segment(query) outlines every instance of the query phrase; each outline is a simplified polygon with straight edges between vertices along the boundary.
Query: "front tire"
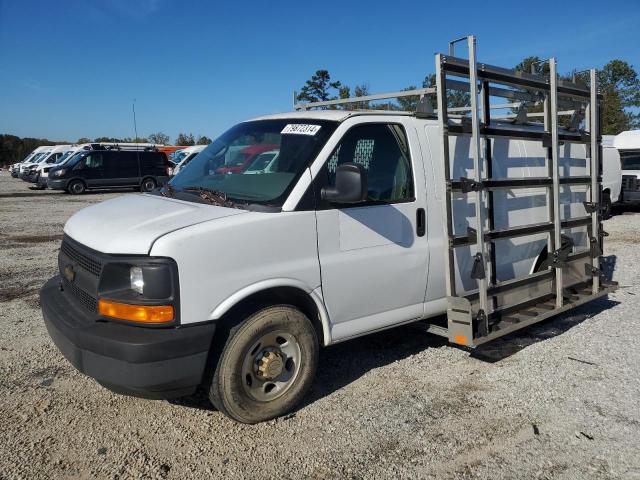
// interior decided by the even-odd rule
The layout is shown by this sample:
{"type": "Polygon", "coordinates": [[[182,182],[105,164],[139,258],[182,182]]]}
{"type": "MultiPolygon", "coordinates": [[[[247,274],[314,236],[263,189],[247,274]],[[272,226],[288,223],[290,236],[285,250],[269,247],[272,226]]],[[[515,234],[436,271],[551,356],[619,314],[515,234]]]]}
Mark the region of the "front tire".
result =
{"type": "Polygon", "coordinates": [[[299,310],[291,306],[279,305],[262,309],[231,329],[229,336],[218,361],[209,386],[209,398],[217,409],[239,422],[252,424],[268,420],[285,414],[299,404],[311,387],[318,363],[319,347],[315,329],[310,320],[299,310]]]}
{"type": "Polygon", "coordinates": [[[85,183],[80,180],[72,180],[67,187],[67,191],[72,194],[75,195],[79,195],[85,192],[86,188],[85,183]]]}
{"type": "Polygon", "coordinates": [[[146,177],[142,182],[140,186],[140,191],[143,192],[150,192],[156,188],[157,186],[156,180],[150,177],[146,177]]]}

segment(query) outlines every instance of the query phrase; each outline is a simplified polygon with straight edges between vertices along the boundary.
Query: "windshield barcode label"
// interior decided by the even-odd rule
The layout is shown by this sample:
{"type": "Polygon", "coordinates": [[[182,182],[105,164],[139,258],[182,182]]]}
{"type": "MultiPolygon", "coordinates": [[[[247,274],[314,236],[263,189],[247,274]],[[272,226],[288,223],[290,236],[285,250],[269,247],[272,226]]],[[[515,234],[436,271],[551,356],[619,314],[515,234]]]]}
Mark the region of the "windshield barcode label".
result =
{"type": "Polygon", "coordinates": [[[281,134],[293,134],[310,135],[314,135],[320,130],[321,126],[317,125],[305,124],[287,124],[281,132],[281,134]]]}

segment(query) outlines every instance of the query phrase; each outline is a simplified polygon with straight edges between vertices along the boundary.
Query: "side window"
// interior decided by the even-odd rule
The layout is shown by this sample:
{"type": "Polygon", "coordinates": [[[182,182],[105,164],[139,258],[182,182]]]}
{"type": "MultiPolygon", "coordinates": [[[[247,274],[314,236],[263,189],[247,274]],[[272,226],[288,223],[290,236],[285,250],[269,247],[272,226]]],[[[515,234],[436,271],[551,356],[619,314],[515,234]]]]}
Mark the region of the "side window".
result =
{"type": "Polygon", "coordinates": [[[119,170],[121,166],[120,155],[119,151],[114,150],[102,154],[102,166],[104,173],[107,177],[110,176],[117,176],[119,170]]]}
{"type": "Polygon", "coordinates": [[[368,201],[388,202],[411,201],[414,197],[413,176],[407,138],[403,127],[397,124],[365,124],[354,127],[347,132],[328,160],[327,169],[329,186],[335,186],[335,174],[337,166],[344,163],[354,163],[362,165],[367,174],[368,196],[368,201]]]}
{"type": "Polygon", "coordinates": [[[84,158],[83,163],[84,167],[88,169],[98,169],[102,168],[103,164],[103,155],[99,153],[93,153],[88,155],[84,158]]]}
{"type": "Polygon", "coordinates": [[[114,151],[107,154],[105,154],[104,167],[106,172],[110,175],[115,177],[124,176],[131,176],[131,170],[137,170],[136,159],[132,152],[124,151],[114,151]]]}

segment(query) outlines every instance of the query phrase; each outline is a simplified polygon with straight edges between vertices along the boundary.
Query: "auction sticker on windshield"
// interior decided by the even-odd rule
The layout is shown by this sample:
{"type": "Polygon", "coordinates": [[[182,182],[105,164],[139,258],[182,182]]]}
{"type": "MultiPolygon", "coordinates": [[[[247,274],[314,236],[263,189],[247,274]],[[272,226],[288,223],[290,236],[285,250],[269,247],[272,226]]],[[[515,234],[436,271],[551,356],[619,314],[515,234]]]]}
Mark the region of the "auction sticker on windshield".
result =
{"type": "Polygon", "coordinates": [[[319,131],[321,127],[320,125],[302,124],[287,124],[280,133],[283,134],[292,134],[311,135],[315,135],[319,131]]]}

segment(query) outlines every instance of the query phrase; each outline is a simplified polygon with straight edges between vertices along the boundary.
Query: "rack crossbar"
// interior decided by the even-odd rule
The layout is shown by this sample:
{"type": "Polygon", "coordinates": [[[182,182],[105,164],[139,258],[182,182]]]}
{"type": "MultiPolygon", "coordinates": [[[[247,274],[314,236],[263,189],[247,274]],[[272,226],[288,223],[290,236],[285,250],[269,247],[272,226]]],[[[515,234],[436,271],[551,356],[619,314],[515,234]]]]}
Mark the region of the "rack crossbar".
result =
{"type": "MultiPolygon", "coordinates": [[[[541,222],[538,223],[503,229],[497,229],[486,232],[484,236],[485,241],[491,241],[526,236],[553,231],[554,227],[554,222],[541,222]]],[[[591,216],[576,218],[563,221],[561,225],[563,229],[570,229],[589,225],[591,222],[591,216]]],[[[452,247],[461,247],[475,244],[475,237],[467,235],[459,235],[450,237],[452,247]]]]}
{"type": "MultiPolygon", "coordinates": [[[[527,140],[539,140],[547,143],[551,143],[551,135],[546,132],[521,129],[512,129],[500,127],[480,126],[480,135],[488,137],[503,137],[527,140]]],[[[585,133],[581,134],[577,133],[576,134],[558,133],[558,140],[562,142],[585,144],[591,144],[591,136],[585,133]]],[[[448,124],[449,133],[453,135],[468,135],[471,133],[468,125],[462,124],[448,124]]]]}
{"type": "MultiPolygon", "coordinates": [[[[477,76],[482,80],[488,80],[497,83],[513,86],[531,88],[544,91],[550,91],[551,87],[549,79],[543,76],[531,74],[526,72],[513,70],[481,63],[479,62],[477,76]]],[[[585,86],[570,82],[558,79],[557,89],[558,93],[571,97],[587,100],[590,98],[590,89],[585,86]]],[[[445,57],[443,67],[445,71],[464,76],[469,76],[469,61],[465,59],[454,57],[445,57]]]]}
{"type": "MultiPolygon", "coordinates": [[[[552,178],[548,177],[527,177],[524,178],[489,179],[482,181],[481,186],[482,188],[495,190],[500,189],[513,189],[524,188],[547,187],[552,185],[552,178]]],[[[576,176],[574,177],[563,177],[559,179],[560,185],[591,185],[591,177],[585,176],[576,176]]],[[[464,182],[458,180],[448,182],[449,187],[451,191],[463,191],[464,186],[464,182]]]]}

